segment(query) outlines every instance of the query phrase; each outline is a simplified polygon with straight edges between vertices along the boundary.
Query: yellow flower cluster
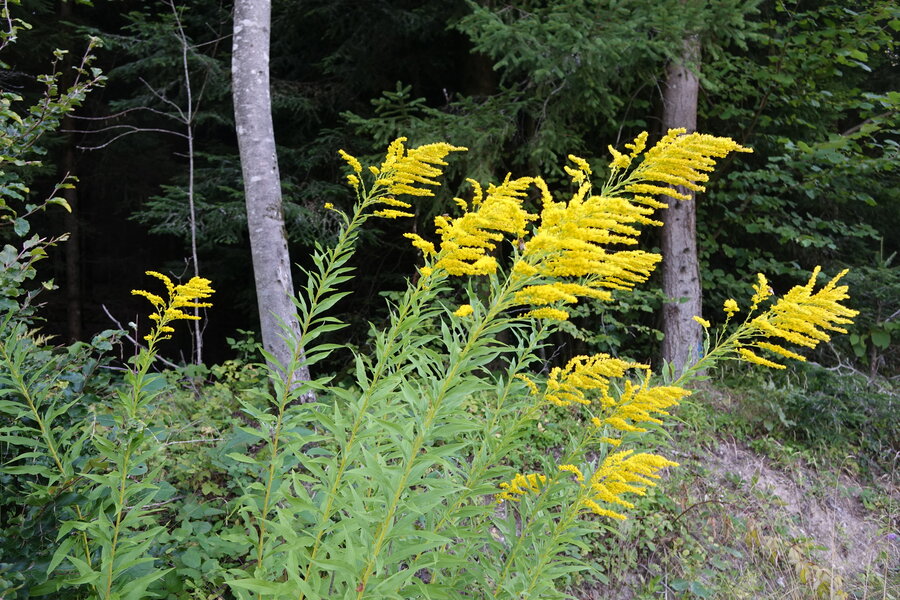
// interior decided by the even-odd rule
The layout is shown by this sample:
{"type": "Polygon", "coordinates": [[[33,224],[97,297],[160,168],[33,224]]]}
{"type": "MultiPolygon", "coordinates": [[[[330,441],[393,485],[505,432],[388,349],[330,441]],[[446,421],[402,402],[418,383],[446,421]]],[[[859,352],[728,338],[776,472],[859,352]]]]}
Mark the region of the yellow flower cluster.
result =
{"type": "Polygon", "coordinates": [[[615,403],[609,394],[609,378],[622,377],[629,368],[647,368],[647,365],[621,360],[605,354],[598,354],[593,356],[579,356],[570,360],[564,368],[556,367],[551,370],[547,380],[545,396],[546,400],[558,406],[567,406],[573,403],[585,405],[591,404],[591,397],[597,398],[605,406],[615,403]]]}
{"type": "Polygon", "coordinates": [[[727,299],[724,303],[723,308],[729,319],[740,310],[737,302],[733,299],[727,299]]]}
{"type": "Polygon", "coordinates": [[[144,337],[149,343],[169,338],[174,329],[169,323],[176,320],[197,320],[201,317],[184,312],[183,308],[199,308],[212,307],[211,303],[201,301],[210,297],[214,292],[208,279],[193,277],[186,284],[175,285],[169,277],[156,271],[147,271],[146,274],[162,281],[166,287],[168,299],[164,299],[158,295],[142,290],[131,290],[132,294],[144,297],[150,301],[157,311],[148,317],[157,324],[153,331],[144,337]]]}
{"type": "Polygon", "coordinates": [[[587,486],[590,487],[588,496],[582,499],[582,506],[596,514],[617,519],[626,519],[624,514],[602,507],[599,502],[633,509],[633,504],[621,498],[626,492],[644,496],[646,488],[656,486],[653,480],[659,478],[658,471],[669,466],[678,466],[678,464],[663,457],[647,453],[633,454],[632,449],[608,455],[592,476],[587,486]]]}
{"type": "Polygon", "coordinates": [[[548,481],[546,476],[541,474],[533,473],[528,475],[518,474],[509,481],[498,484],[502,491],[496,495],[496,502],[501,504],[504,500],[519,501],[520,497],[529,492],[539,492],[548,481]]]}
{"type": "MultiPolygon", "coordinates": [[[[592,423],[598,427],[609,426],[620,432],[646,432],[647,429],[637,426],[642,423],[664,424],[657,416],[669,416],[667,409],[678,405],[681,399],[691,394],[689,390],[673,386],[650,387],[650,373],[648,369],[644,382],[638,386],[626,380],[624,391],[618,401],[607,402],[604,407],[606,416],[592,418],[592,423]]],[[[614,446],[621,445],[621,439],[607,437],[602,440],[614,446]]]]}
{"type": "MultiPolygon", "coordinates": [[[[637,194],[664,195],[685,200],[690,196],[659,184],[683,187],[693,191],[704,191],[705,189],[699,182],[706,182],[709,178],[708,173],[714,169],[716,159],[721,158],[732,152],[753,152],[731,139],[698,133],[686,134],[686,129],[671,129],[662,139],[645,153],[643,162],[622,182],[625,190],[637,194]]],[[[641,141],[639,136],[633,144],[635,148],[646,143],[646,136],[641,141]]]]}
{"type": "MultiPolygon", "coordinates": [[[[698,134],[682,135],[685,130],[671,130],[659,143],[645,152],[648,135],[642,132],[628,147],[628,156],[613,149],[612,177],[599,196],[590,194],[592,169],[586,160],[570,154],[572,165],[564,168],[579,188],[567,202],[554,200],[544,180],[539,177],[509,178],[485,191],[473,180],[474,196],[470,202],[454,199],[464,213],[455,219],[444,215],[435,219],[436,230],[441,239],[439,247],[415,234],[406,235],[425,255],[437,254],[436,264],[424,267],[427,274],[441,268],[451,275],[483,275],[495,273],[499,264],[493,253],[499,243],[508,237],[517,240],[520,251],[512,270],[523,285],[516,293],[515,302],[536,307],[526,316],[543,319],[566,320],[570,314],[559,305],[575,303],[583,296],[608,301],[613,289],[627,290],[646,280],[662,257],[648,252],[613,248],[637,244],[641,225],[662,225],[651,217],[656,209],[667,206],[650,196],[675,193],[659,184],[683,185],[698,190],[717,159],[734,150],[749,151],[730,139],[698,134]],[[540,216],[530,213],[521,206],[532,184],[539,191],[542,204],[540,216]],[[618,173],[631,167],[633,161],[641,156],[644,160],[627,175],[618,173]],[[528,224],[539,219],[537,227],[528,232],[528,224]],[[525,283],[530,278],[545,280],[525,283]],[[632,197],[622,198],[623,190],[632,197]]],[[[392,144],[387,158],[378,173],[402,173],[391,178],[390,193],[415,193],[407,188],[413,184],[436,185],[433,177],[441,172],[432,164],[442,164],[447,152],[461,148],[437,144],[425,147],[439,149],[441,155],[430,162],[418,157],[419,148],[404,155],[401,138],[392,144]],[[402,160],[416,158],[415,166],[398,167],[402,160]]],[[[400,216],[401,210],[380,211],[385,216],[400,216]]],[[[430,195],[432,191],[419,189],[415,194],[430,195]]]]}
{"type": "MultiPolygon", "coordinates": [[[[389,145],[385,159],[380,167],[370,167],[369,170],[376,178],[368,198],[372,203],[387,206],[373,212],[375,216],[386,218],[410,217],[415,216],[408,210],[412,207],[410,203],[397,199],[395,195],[433,196],[434,192],[426,186],[440,186],[436,178],[442,174],[442,168],[448,164],[443,160],[450,152],[467,150],[466,148],[454,146],[443,142],[430,144],[411,149],[405,147],[406,138],[402,137],[396,139],[389,145]]],[[[347,176],[349,184],[362,194],[364,190],[361,178],[363,169],[359,160],[343,150],[339,150],[339,154],[355,173],[347,176]]]]}
{"type": "Polygon", "coordinates": [[[435,218],[436,231],[441,237],[441,252],[434,268],[442,268],[452,275],[484,275],[494,273],[498,266],[496,258],[489,254],[508,235],[521,238],[526,235],[526,225],[537,217],[522,209],[522,203],[533,180],[529,177],[513,179],[508,176],[501,184],[489,186],[485,193],[477,182],[469,180],[475,189],[470,209],[458,218],[439,216],[435,218]]]}
{"type": "Polygon", "coordinates": [[[471,315],[474,311],[473,307],[469,304],[463,304],[453,313],[455,316],[463,318],[471,315]]]}
{"type": "MultiPolygon", "coordinates": [[[[750,320],[751,332],[770,338],[779,338],[793,345],[814,348],[821,342],[830,341],[829,332],[847,333],[841,325],[850,324],[858,312],[842,305],[841,301],[849,298],[847,286],[836,284],[848,271],[842,271],[818,291],[813,292],[820,269],[817,265],[806,285],[796,286],[778,300],[766,312],[750,320]]],[[[802,356],[778,344],[767,341],[755,341],[749,344],[738,346],[738,352],[743,360],[775,368],[785,368],[783,365],[758,355],[751,348],[763,349],[776,355],[799,360],[806,360],[802,356]]],[[[753,302],[754,306],[766,299],[771,292],[764,276],[760,276],[753,302]]]]}
{"type": "Polygon", "coordinates": [[[757,275],[758,280],[754,288],[755,293],[752,299],[751,311],[756,310],[760,303],[761,303],[768,299],[774,293],[772,289],[769,285],[766,276],[759,272],[757,275]]]}

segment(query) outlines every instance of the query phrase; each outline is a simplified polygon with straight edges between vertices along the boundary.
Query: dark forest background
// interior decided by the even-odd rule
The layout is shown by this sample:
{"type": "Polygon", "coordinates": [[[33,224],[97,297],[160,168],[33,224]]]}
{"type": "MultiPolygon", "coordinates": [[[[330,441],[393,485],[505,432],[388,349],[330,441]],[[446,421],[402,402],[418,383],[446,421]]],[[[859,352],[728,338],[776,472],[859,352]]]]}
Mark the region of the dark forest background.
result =
{"type": "MultiPolygon", "coordinates": [[[[699,34],[702,44],[699,131],[732,137],[756,152],[726,163],[698,200],[698,227],[706,315],[719,315],[725,297],[746,297],[757,271],[766,272],[778,293],[806,279],[803,274],[819,263],[829,275],[848,266],[854,307],[862,311],[852,335],[818,360],[845,363],[871,373],[896,374],[900,285],[896,259],[900,221],[898,8],[891,1],[614,1],[521,2],[305,0],[273,3],[271,60],[274,116],[292,261],[304,266],[315,242],[327,244],[337,227],[324,203],[350,206],[337,149],[375,158],[394,136],[408,136],[412,145],[443,139],[471,150],[454,160],[442,194],[417,206],[417,223],[384,224],[368,232],[356,260],[355,294],[341,305],[355,345],[365,343],[367,324],[386,312],[383,295],[402,288],[418,257],[400,234],[412,228],[427,232],[432,217],[445,212],[465,177],[489,180],[538,172],[559,185],[567,153],[588,157],[602,178],[609,144],[620,147],[643,129],[660,136],[661,93],[667,61],[679,53],[686,30],[699,34]]],[[[258,327],[230,92],[231,4],[221,0],[196,0],[170,3],[126,0],[80,3],[25,0],[17,8],[33,27],[5,52],[0,87],[26,97],[42,93],[38,79],[55,47],[79,56],[90,34],[103,39],[95,64],[109,78],[63,126],[64,132],[45,138],[44,168],[30,184],[35,196],[43,197],[66,171],[79,177],[78,189],[67,197],[75,212],[47,211],[34,230],[71,235],[40,267],[43,279],[52,276],[60,289],[43,294],[43,331],[63,340],[85,339],[115,325],[103,307],[124,326],[147,308],[129,290],[143,287],[147,268],[188,277],[190,256],[185,125],[176,112],[187,103],[179,22],[185,34],[194,113],[198,255],[201,272],[218,290],[205,333],[207,362],[219,362],[233,355],[226,341],[258,327]]],[[[559,340],[564,358],[584,350],[621,352],[646,360],[657,352],[661,294],[652,287],[622,300],[615,309],[584,303],[570,332],[559,340]]],[[[180,353],[190,359],[190,337],[183,333],[180,353]]]]}

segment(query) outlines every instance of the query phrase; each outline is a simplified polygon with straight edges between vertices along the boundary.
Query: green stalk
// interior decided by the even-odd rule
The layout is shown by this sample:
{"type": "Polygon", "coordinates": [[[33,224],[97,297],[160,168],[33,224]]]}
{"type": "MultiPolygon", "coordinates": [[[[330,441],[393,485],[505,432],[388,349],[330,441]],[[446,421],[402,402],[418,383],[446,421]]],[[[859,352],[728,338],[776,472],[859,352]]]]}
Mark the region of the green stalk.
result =
{"type": "Polygon", "coordinates": [[[457,376],[461,364],[471,350],[473,344],[481,335],[487,325],[492,322],[501,311],[508,308],[513,290],[513,279],[509,278],[478,325],[470,331],[466,344],[451,363],[446,376],[424,420],[422,430],[416,435],[400,481],[396,489],[385,518],[379,523],[373,548],[359,581],[357,599],[362,598],[368,580],[372,573],[397,509],[411,471],[424,442],[426,432],[432,424],[445,397],[457,376]]]}
{"type": "MultiPolygon", "coordinates": [[[[18,388],[19,393],[24,397],[34,418],[38,424],[43,439],[49,450],[53,460],[64,482],[68,480],[69,475],[63,465],[57,449],[56,443],[39,412],[22,374],[15,366],[14,362],[7,352],[7,347],[5,343],[1,347],[4,360],[18,388]]],[[[86,532],[82,531],[80,535],[87,565],[92,566],[91,554],[86,532]]],[[[84,518],[79,506],[76,503],[73,507],[79,520],[83,522],[84,518]]]]}
{"type": "MultiPolygon", "coordinates": [[[[328,491],[319,526],[314,537],[314,542],[304,574],[304,581],[308,582],[312,572],[313,563],[321,546],[322,538],[332,516],[334,501],[345,472],[349,465],[350,453],[356,444],[358,433],[365,419],[371,399],[375,389],[375,384],[380,381],[385,372],[390,365],[390,358],[395,345],[400,336],[397,332],[415,306],[414,300],[420,299],[419,291],[425,291],[421,284],[427,279],[422,277],[417,288],[410,294],[405,294],[395,321],[392,325],[385,350],[378,360],[368,386],[364,392],[361,406],[355,419],[350,428],[350,434],[341,455],[341,459],[332,484],[328,491]]],[[[297,600],[302,600],[305,596],[302,591],[297,600]]]]}
{"type": "MultiPolygon", "coordinates": [[[[503,570],[494,591],[494,597],[498,595],[509,574],[510,569],[513,565],[513,561],[523,545],[527,532],[536,521],[533,515],[530,520],[522,525],[522,534],[517,539],[506,559],[503,570]]],[[[588,430],[588,434],[581,438],[578,444],[559,464],[568,464],[573,462],[576,457],[582,456],[586,448],[595,440],[596,427],[588,430]]],[[[549,541],[555,540],[565,529],[560,529],[559,525],[564,519],[568,519],[566,527],[571,523],[574,517],[569,518],[568,513],[573,510],[577,512],[583,496],[580,494],[576,501],[570,504],[563,518],[561,518],[549,541]]],[[[548,485],[542,491],[543,495],[552,486],[548,485]]]]}

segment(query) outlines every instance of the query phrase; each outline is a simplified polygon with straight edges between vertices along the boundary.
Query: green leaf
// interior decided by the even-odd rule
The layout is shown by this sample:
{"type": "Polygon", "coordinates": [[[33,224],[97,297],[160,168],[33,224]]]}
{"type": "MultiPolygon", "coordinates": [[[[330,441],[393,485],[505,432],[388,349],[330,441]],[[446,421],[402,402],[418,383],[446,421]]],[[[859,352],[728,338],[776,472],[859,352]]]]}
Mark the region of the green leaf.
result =
{"type": "Polygon", "coordinates": [[[22,218],[17,218],[13,223],[13,228],[16,235],[23,237],[27,235],[30,230],[30,224],[26,219],[22,218]]]}
{"type": "Polygon", "coordinates": [[[202,560],[202,556],[196,547],[190,548],[181,555],[181,559],[185,566],[196,569],[200,568],[202,560]]]}
{"type": "Polygon", "coordinates": [[[882,329],[873,329],[871,332],[872,343],[881,350],[887,349],[891,342],[891,337],[890,333],[882,329]]]}

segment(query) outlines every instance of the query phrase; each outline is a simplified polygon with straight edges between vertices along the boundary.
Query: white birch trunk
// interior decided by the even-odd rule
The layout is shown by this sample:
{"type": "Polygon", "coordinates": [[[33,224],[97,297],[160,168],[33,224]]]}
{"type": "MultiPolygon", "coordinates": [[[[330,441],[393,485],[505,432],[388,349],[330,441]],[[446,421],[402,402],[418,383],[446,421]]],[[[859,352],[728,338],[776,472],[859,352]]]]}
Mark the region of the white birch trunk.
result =
{"type": "MultiPolygon", "coordinates": [[[[661,247],[663,256],[662,269],[664,294],[675,300],[663,306],[663,329],[662,358],[673,365],[678,373],[698,359],[702,341],[702,327],[691,318],[701,315],[701,282],[696,240],[696,208],[695,195],[689,190],[679,187],[679,192],[692,195],[690,200],[682,201],[670,197],[665,199],[670,207],[662,213],[663,226],[661,247]]],[[[694,35],[685,38],[681,60],[671,62],[667,70],[667,79],[664,97],[663,131],[673,128],[685,128],[689,133],[696,130],[701,50],[699,38],[694,35]]]]}
{"type": "MultiPolygon", "coordinates": [[[[243,175],[252,260],[264,348],[282,365],[290,365],[291,353],[283,338],[285,324],[297,339],[299,328],[295,308],[291,299],[294,292],[282,207],[282,200],[271,110],[269,66],[271,0],[236,0],[234,11],[232,79],[235,121],[243,175]]],[[[304,368],[294,374],[294,381],[309,379],[308,369],[304,368]]]]}

